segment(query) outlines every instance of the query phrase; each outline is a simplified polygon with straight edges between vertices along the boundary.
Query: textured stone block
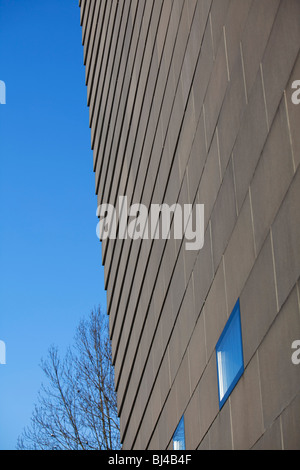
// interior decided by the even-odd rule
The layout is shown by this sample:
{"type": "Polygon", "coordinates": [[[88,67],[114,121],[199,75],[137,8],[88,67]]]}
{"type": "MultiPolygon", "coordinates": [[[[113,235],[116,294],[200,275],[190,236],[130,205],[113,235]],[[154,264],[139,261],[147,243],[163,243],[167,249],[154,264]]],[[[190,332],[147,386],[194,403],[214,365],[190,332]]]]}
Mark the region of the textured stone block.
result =
{"type": "Polygon", "coordinates": [[[300,173],[299,168],[293,180],[290,188],[282,204],[272,227],[274,247],[275,265],[278,290],[278,297],[279,307],[283,304],[291,289],[298,279],[300,275],[300,213],[299,209],[300,191],[300,173]]]}
{"type": "Polygon", "coordinates": [[[262,434],[264,429],[263,416],[260,389],[260,380],[258,359],[255,355],[249,364],[232,393],[230,398],[232,415],[233,448],[236,450],[243,450],[251,448],[262,434]]]}
{"type": "Polygon", "coordinates": [[[216,365],[216,359],[214,354],[213,354],[201,378],[199,385],[199,390],[200,402],[199,406],[200,422],[200,440],[202,440],[204,436],[207,432],[211,424],[214,420],[219,411],[218,402],[217,382],[216,365]]]}
{"type": "Polygon", "coordinates": [[[291,359],[292,351],[291,346],[294,340],[300,338],[300,318],[296,288],[294,288],[289,297],[276,318],[258,351],[259,359],[261,382],[261,391],[263,410],[264,424],[267,428],[300,391],[300,375],[296,365],[293,364],[291,359]]]}
{"type": "Polygon", "coordinates": [[[251,187],[256,248],[259,250],[273,221],[293,176],[293,168],[291,148],[288,130],[288,126],[284,102],[282,99],[280,107],[276,115],[261,157],[255,172],[251,187]]]}
{"type": "Polygon", "coordinates": [[[230,403],[231,402],[227,401],[213,423],[211,428],[209,432],[210,448],[212,450],[233,450],[232,436],[231,421],[231,416],[230,403]]]}
{"type": "Polygon", "coordinates": [[[257,259],[241,294],[240,303],[242,330],[244,354],[244,359],[246,365],[257,349],[267,332],[274,319],[277,314],[276,287],[275,283],[271,239],[269,235],[257,259]]]}
{"type": "Polygon", "coordinates": [[[214,270],[216,271],[220,263],[221,259],[229,240],[235,224],[237,216],[235,193],[234,178],[232,163],[230,162],[228,166],[221,186],[212,212],[211,219],[212,242],[214,270]]]}
{"type": "Polygon", "coordinates": [[[224,255],[225,269],[225,274],[227,293],[228,309],[230,313],[239,297],[252,268],[255,258],[253,231],[251,216],[250,200],[248,195],[243,205],[224,255]]]}
{"type": "Polygon", "coordinates": [[[205,303],[205,321],[206,341],[208,358],[211,355],[227,321],[228,316],[226,296],[226,292],[223,261],[219,266],[218,270],[212,284],[205,303]]]}
{"type": "Polygon", "coordinates": [[[288,407],[284,411],[282,414],[282,423],[283,445],[284,450],[300,450],[299,434],[300,432],[300,394],[298,393],[296,397],[288,407]]]}

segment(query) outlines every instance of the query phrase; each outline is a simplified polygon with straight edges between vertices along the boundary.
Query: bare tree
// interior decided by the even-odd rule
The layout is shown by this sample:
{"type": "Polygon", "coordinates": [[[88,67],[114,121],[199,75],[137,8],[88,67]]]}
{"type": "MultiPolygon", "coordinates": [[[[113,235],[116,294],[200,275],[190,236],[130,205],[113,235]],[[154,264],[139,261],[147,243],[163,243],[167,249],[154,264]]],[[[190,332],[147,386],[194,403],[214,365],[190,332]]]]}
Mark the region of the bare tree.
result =
{"type": "Polygon", "coordinates": [[[107,317],[98,309],[91,312],[89,318],[81,321],[76,332],[74,345],[68,351],[62,361],[59,355],[57,348],[53,346],[49,348],[47,360],[42,360],[41,367],[47,379],[47,385],[42,385],[29,425],[18,439],[17,450],[117,450],[121,448],[120,442],[119,425],[111,352],[107,317]]]}

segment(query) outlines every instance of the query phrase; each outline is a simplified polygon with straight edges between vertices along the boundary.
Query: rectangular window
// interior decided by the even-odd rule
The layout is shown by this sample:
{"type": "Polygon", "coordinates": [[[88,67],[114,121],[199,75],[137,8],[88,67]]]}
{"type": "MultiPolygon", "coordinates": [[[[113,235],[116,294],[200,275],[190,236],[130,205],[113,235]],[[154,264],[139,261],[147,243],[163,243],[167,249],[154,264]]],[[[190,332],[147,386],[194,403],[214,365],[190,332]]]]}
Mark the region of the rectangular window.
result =
{"type": "Polygon", "coordinates": [[[240,304],[238,300],[222,333],[216,346],[217,371],[218,375],[219,401],[220,410],[221,409],[240,378],[244,371],[244,366],[242,340],[240,312],[240,304]]]}
{"type": "Polygon", "coordinates": [[[179,423],[173,436],[173,450],[185,450],[185,435],[184,422],[184,418],[183,415],[179,423]]]}

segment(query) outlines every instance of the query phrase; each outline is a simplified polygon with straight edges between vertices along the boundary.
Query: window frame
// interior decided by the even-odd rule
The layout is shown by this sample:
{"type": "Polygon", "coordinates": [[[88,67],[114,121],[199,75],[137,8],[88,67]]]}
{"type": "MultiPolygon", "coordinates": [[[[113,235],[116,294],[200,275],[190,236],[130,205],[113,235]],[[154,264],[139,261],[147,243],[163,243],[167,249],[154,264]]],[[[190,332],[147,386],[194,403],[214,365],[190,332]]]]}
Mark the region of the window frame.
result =
{"type": "Polygon", "coordinates": [[[216,352],[217,374],[218,388],[219,408],[222,408],[243,374],[244,372],[244,357],[243,350],[242,329],[241,324],[240,303],[239,299],[238,299],[226,324],[222,332],[216,345],[216,352]],[[238,327],[239,335],[236,340],[238,345],[240,349],[241,357],[241,365],[237,371],[235,375],[227,389],[222,398],[221,397],[221,392],[220,381],[222,377],[222,369],[220,372],[219,365],[218,352],[222,351],[222,344],[234,320],[236,320],[236,317],[238,317],[238,327]]]}

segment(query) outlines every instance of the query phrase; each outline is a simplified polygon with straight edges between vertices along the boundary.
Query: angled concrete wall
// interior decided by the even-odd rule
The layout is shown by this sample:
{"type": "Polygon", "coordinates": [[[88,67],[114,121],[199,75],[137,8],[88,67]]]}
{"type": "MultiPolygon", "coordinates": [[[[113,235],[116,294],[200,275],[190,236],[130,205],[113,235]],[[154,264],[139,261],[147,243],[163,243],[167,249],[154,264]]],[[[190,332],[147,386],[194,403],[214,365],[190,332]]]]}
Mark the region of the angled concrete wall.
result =
{"type": "Polygon", "coordinates": [[[96,189],[99,204],[110,203],[116,207],[119,195],[127,195],[129,203],[205,204],[205,236],[203,249],[196,251],[187,251],[182,240],[104,240],[102,249],[121,427],[123,449],[172,449],[172,435],[184,414],[186,449],[287,449],[300,447],[300,366],[292,362],[292,342],[300,339],[300,207],[300,105],[293,103],[293,83],[300,78],[300,1],[293,0],[81,0],[80,5],[96,189]],[[245,371],[223,407],[219,409],[215,346],[238,298],[240,303],[245,371]]]}

